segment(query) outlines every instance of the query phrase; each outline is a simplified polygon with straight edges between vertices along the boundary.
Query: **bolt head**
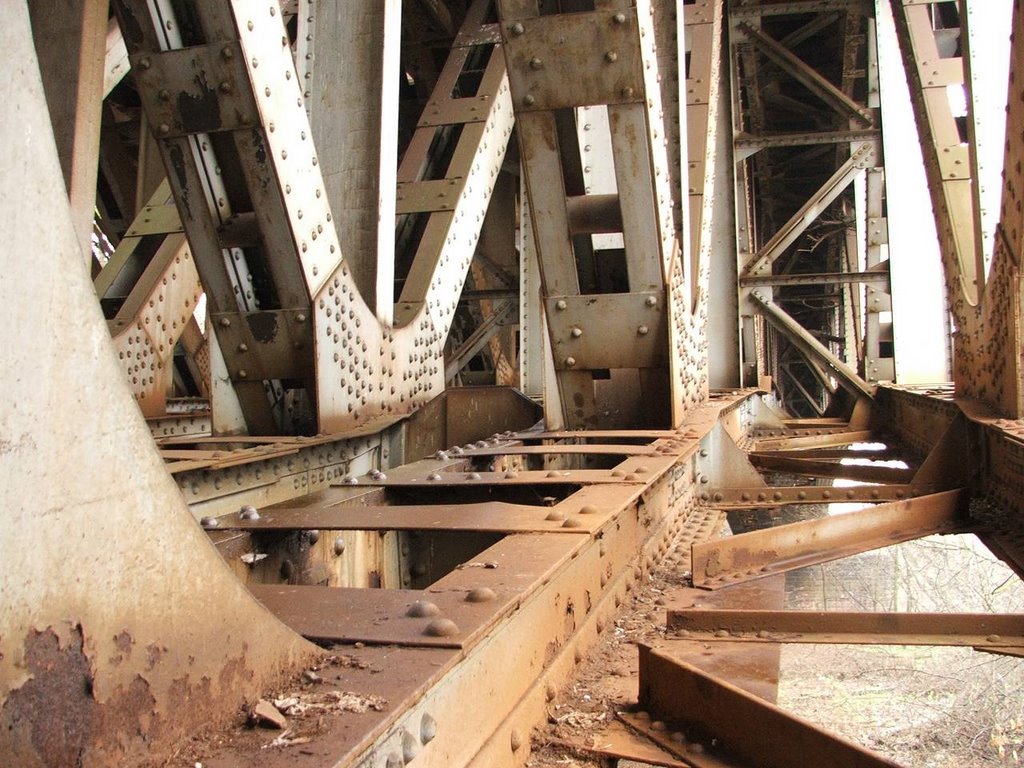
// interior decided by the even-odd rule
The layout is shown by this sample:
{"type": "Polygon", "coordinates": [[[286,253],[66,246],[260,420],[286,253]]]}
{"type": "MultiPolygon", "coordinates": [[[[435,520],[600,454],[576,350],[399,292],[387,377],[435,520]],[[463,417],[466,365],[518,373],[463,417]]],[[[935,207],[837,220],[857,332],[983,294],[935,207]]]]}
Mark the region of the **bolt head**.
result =
{"type": "Polygon", "coordinates": [[[555,306],[557,310],[562,311],[567,308],[567,302],[561,299],[556,302],[555,306]]]}

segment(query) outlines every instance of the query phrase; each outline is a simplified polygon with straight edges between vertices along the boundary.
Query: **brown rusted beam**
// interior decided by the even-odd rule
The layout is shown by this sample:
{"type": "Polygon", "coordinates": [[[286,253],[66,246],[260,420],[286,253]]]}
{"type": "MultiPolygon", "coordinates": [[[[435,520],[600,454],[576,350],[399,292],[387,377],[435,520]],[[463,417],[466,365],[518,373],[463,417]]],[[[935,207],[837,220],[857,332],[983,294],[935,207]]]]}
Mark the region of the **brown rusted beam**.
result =
{"type": "Polygon", "coordinates": [[[688,741],[701,743],[701,749],[694,751],[694,765],[722,765],[721,759],[740,758],[744,763],[767,768],[788,768],[800,764],[828,765],[832,768],[899,768],[897,764],[862,747],[828,732],[694,666],[671,658],[664,650],[640,644],[639,691],[640,706],[666,725],[684,732],[688,741]],[[719,758],[713,764],[708,758],[719,758]]]}
{"type": "Polygon", "coordinates": [[[750,455],[751,463],[761,471],[782,472],[814,477],[835,478],[844,478],[863,482],[886,483],[905,483],[910,481],[914,474],[913,470],[883,466],[856,464],[843,464],[836,462],[778,456],[772,456],[754,453],[750,455]]]}
{"type": "Polygon", "coordinates": [[[913,613],[717,609],[692,608],[668,611],[667,628],[688,640],[717,640],[774,643],[877,644],[990,647],[1024,646],[1024,614],[962,613],[913,613]]]}
{"type": "Polygon", "coordinates": [[[867,430],[859,430],[855,431],[845,431],[806,435],[796,435],[788,437],[766,438],[756,440],[756,451],[773,450],[791,450],[805,448],[832,447],[846,446],[854,443],[871,441],[873,432],[867,430]]]}
{"type": "Polygon", "coordinates": [[[832,460],[847,458],[865,458],[873,460],[898,460],[905,459],[905,451],[894,447],[889,446],[876,450],[856,450],[851,447],[842,447],[810,449],[782,450],[758,450],[751,452],[751,455],[774,456],[786,456],[796,458],[832,460]]]}
{"type": "Polygon", "coordinates": [[[843,502],[891,502],[915,496],[915,488],[908,485],[884,485],[880,486],[860,486],[845,488],[829,486],[763,487],[737,487],[729,488],[717,487],[708,492],[705,500],[720,509],[761,508],[797,504],[817,504],[843,502]]]}
{"type": "Polygon", "coordinates": [[[694,586],[709,589],[721,588],[735,583],[825,562],[937,533],[948,533],[965,529],[960,510],[967,495],[960,489],[877,506],[868,509],[780,526],[734,536],[713,542],[692,545],[692,575],[694,586]]]}

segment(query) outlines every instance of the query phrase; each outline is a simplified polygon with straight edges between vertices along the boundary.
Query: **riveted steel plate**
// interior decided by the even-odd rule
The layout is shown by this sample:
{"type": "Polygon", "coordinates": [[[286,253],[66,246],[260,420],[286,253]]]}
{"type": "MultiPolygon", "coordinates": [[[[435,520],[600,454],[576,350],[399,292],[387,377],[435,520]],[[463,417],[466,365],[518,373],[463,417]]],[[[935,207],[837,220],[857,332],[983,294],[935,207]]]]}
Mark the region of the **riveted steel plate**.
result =
{"type": "Polygon", "coordinates": [[[642,102],[645,96],[636,8],[612,11],[585,12],[536,17],[502,23],[502,33],[514,106],[517,111],[539,111],[591,105],[642,102]]]}
{"type": "Polygon", "coordinates": [[[476,561],[467,563],[425,590],[383,590],[283,585],[249,585],[253,595],[282,621],[307,638],[331,642],[356,642],[424,647],[469,648],[482,637],[486,629],[506,614],[573,555],[585,537],[555,537],[537,534],[508,537],[480,553],[476,561]],[[440,620],[455,622],[447,634],[432,633],[440,620]],[[478,589],[488,588],[494,595],[480,601],[478,589]],[[416,611],[416,603],[431,603],[434,609],[416,611]]]}
{"type": "Polygon", "coordinates": [[[495,485],[550,485],[561,484],[578,485],[647,482],[643,476],[637,476],[627,479],[629,472],[622,476],[614,476],[607,470],[564,470],[532,471],[487,472],[437,472],[437,479],[431,479],[430,472],[391,479],[387,477],[376,479],[368,475],[356,478],[356,485],[387,487],[476,485],[480,486],[495,485]]]}
{"type": "Polygon", "coordinates": [[[554,508],[512,504],[501,502],[487,503],[422,505],[336,506],[311,505],[305,508],[297,506],[260,510],[258,520],[242,520],[237,513],[218,518],[218,529],[257,531],[280,530],[455,530],[499,532],[587,532],[591,527],[582,524],[578,527],[564,527],[565,513],[553,514],[554,508]]]}
{"type": "Polygon", "coordinates": [[[565,431],[535,432],[527,431],[515,433],[512,437],[523,441],[572,439],[576,438],[601,440],[606,439],[627,439],[650,440],[679,437],[681,433],[673,430],[567,430],[565,431]]]}
{"type": "Polygon", "coordinates": [[[907,485],[892,485],[846,487],[815,486],[782,487],[714,488],[707,492],[707,501],[717,507],[727,509],[760,508],[796,504],[817,504],[843,502],[882,502],[895,501],[915,496],[914,487],[907,485]]]}
{"type": "Polygon", "coordinates": [[[668,326],[663,292],[608,294],[552,297],[545,300],[548,322],[550,327],[555,367],[559,370],[579,370],[664,367],[668,364],[668,326]]]}
{"type": "Polygon", "coordinates": [[[306,638],[323,642],[385,644],[426,647],[464,648],[508,605],[514,596],[505,594],[488,603],[467,602],[465,591],[434,592],[415,590],[377,590],[311,586],[273,585],[249,585],[253,595],[284,623],[306,638]],[[454,621],[457,629],[451,636],[428,635],[430,624],[445,619],[454,621]],[[429,616],[409,616],[410,607],[419,602],[428,602],[436,606],[438,612],[429,616]]]}
{"type": "Polygon", "coordinates": [[[217,313],[212,316],[231,380],[235,382],[306,378],[312,375],[313,361],[313,326],[308,308],[240,313],[217,313]]]}
{"type": "Polygon", "coordinates": [[[248,128],[258,124],[258,117],[241,47],[237,41],[226,41],[157,53],[144,53],[131,56],[132,71],[148,119],[157,138],[167,138],[248,128]]]}
{"type": "Polygon", "coordinates": [[[168,234],[182,232],[183,228],[175,204],[147,206],[138,214],[125,234],[125,237],[138,237],[154,234],[168,234]]]}
{"type": "Polygon", "coordinates": [[[417,124],[417,128],[433,127],[480,122],[486,122],[490,109],[490,98],[486,95],[477,96],[439,101],[432,101],[427,104],[417,124]]]}
{"type": "Polygon", "coordinates": [[[463,178],[446,179],[411,182],[400,182],[397,187],[397,197],[396,214],[404,214],[426,212],[449,211],[454,209],[465,183],[463,178]]]}
{"type": "Polygon", "coordinates": [[[616,445],[594,444],[583,445],[563,444],[555,445],[515,445],[495,447],[464,449],[461,456],[537,455],[570,455],[574,454],[589,455],[620,455],[624,456],[641,455],[652,455],[658,452],[654,445],[616,445]]]}

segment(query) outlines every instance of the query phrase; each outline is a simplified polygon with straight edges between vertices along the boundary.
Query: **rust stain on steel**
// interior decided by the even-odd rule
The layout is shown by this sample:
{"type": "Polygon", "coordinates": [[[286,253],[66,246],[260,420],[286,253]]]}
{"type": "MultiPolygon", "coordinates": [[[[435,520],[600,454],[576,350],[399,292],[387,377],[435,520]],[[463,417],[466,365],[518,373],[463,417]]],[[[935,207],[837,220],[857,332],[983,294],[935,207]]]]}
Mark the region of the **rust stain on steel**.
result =
{"type": "Polygon", "coordinates": [[[666,729],[685,732],[686,740],[702,742],[702,750],[695,756],[700,757],[712,749],[710,756],[726,759],[736,757],[762,768],[788,768],[807,756],[814,755],[813,763],[834,768],[899,768],[898,764],[847,740],[832,734],[690,664],[671,658],[658,649],[640,644],[640,707],[654,719],[663,721],[666,729]]]}
{"type": "MultiPolygon", "coordinates": [[[[764,643],[755,646],[737,642],[721,641],[711,645],[690,637],[677,637],[657,646],[674,659],[690,663],[756,696],[773,703],[777,701],[781,648],[780,643],[764,643]]],[[[771,608],[782,609],[785,599],[785,576],[777,575],[755,582],[740,584],[712,592],[696,589],[683,589],[675,592],[669,613],[696,606],[698,610],[771,608]]]]}
{"type": "Polygon", "coordinates": [[[1024,646],[1024,615],[1012,614],[889,613],[866,612],[790,611],[730,608],[721,609],[693,608],[668,611],[667,628],[681,637],[696,641],[731,641],[769,643],[826,643],[958,646],[1024,646]]]}
{"type": "MultiPolygon", "coordinates": [[[[87,642],[81,625],[68,630],[63,641],[52,628],[30,631],[24,642],[24,662],[31,678],[9,694],[0,713],[0,763],[13,765],[69,766],[142,764],[149,756],[149,744],[167,737],[177,727],[172,720],[160,716],[149,681],[137,674],[126,684],[119,684],[106,701],[98,701],[94,665],[87,652],[87,642]],[[104,734],[121,734],[117,740],[104,739],[104,734]]],[[[179,706],[204,709],[210,707],[209,679],[194,685],[185,674],[176,680],[170,691],[170,711],[179,706]]],[[[229,664],[221,674],[221,684],[230,686],[243,665],[236,667],[229,664]]],[[[115,645],[129,655],[133,640],[126,631],[115,636],[115,645]]]]}
{"type": "Polygon", "coordinates": [[[704,500],[719,508],[728,509],[760,508],[796,504],[818,504],[834,502],[882,502],[895,501],[915,496],[915,487],[908,485],[882,485],[844,488],[829,486],[755,487],[715,488],[708,492],[704,500]]]}
{"type": "Polygon", "coordinates": [[[965,521],[961,516],[964,491],[955,490],[907,500],[883,504],[868,509],[780,526],[734,536],[714,542],[696,544],[692,546],[693,584],[701,588],[714,589],[733,583],[820,563],[936,533],[947,533],[963,529],[965,521]]]}
{"type": "Polygon", "coordinates": [[[760,470],[767,471],[792,473],[807,476],[831,478],[845,478],[865,482],[890,483],[905,483],[911,480],[914,474],[913,470],[886,466],[855,464],[843,464],[835,462],[780,456],[773,456],[754,453],[749,456],[751,463],[760,470]]]}

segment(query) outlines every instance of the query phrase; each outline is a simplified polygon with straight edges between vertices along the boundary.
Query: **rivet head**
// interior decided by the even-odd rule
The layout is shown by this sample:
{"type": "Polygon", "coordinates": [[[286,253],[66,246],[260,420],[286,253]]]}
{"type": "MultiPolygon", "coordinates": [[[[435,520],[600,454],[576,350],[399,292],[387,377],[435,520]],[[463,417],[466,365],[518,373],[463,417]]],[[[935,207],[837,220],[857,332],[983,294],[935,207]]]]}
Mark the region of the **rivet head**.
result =
{"type": "Polygon", "coordinates": [[[229,46],[223,47],[221,52],[224,59],[229,60],[233,59],[234,53],[233,49],[229,46]]]}
{"type": "Polygon", "coordinates": [[[410,763],[415,758],[419,751],[420,744],[416,737],[409,731],[405,730],[402,736],[402,745],[403,759],[406,764],[410,763]]]}
{"type": "Polygon", "coordinates": [[[510,733],[510,746],[512,751],[515,752],[521,748],[522,744],[522,738],[518,730],[512,729],[510,733]]]}
{"type": "Polygon", "coordinates": [[[570,332],[573,338],[578,338],[582,336],[583,332],[581,328],[577,327],[573,327],[570,332]]]}
{"type": "Polygon", "coordinates": [[[210,516],[203,516],[200,521],[201,526],[205,529],[212,529],[218,527],[219,523],[216,517],[210,516]]]}
{"type": "Polygon", "coordinates": [[[138,67],[143,70],[148,70],[151,66],[151,60],[147,57],[145,57],[140,59],[138,63],[138,67]]]}
{"type": "Polygon", "coordinates": [[[237,377],[241,379],[245,379],[248,377],[248,373],[246,369],[240,369],[237,374],[237,377]]]}
{"type": "Polygon", "coordinates": [[[438,616],[441,612],[437,605],[428,601],[415,601],[409,607],[406,612],[406,616],[410,617],[421,618],[425,617],[438,616]]]}
{"type": "Polygon", "coordinates": [[[256,520],[260,519],[260,515],[254,506],[250,505],[243,505],[239,512],[239,517],[243,520],[256,520]]]}
{"type": "Polygon", "coordinates": [[[543,68],[543,61],[540,59],[535,57],[530,60],[529,65],[531,69],[535,70],[539,70],[543,68]]]}
{"type": "Polygon", "coordinates": [[[649,332],[649,328],[645,325],[640,325],[637,329],[637,334],[641,336],[646,336],[649,332]]]}
{"type": "Polygon", "coordinates": [[[599,511],[597,507],[593,505],[583,505],[579,510],[579,514],[597,514],[599,511]]]}
{"type": "Polygon", "coordinates": [[[613,17],[613,21],[618,24],[622,24],[626,22],[626,17],[624,13],[618,12],[613,17]]]}
{"type": "Polygon", "coordinates": [[[467,593],[465,600],[466,602],[477,603],[489,602],[495,600],[497,596],[495,592],[492,589],[485,587],[476,588],[467,593]]]}
{"type": "Polygon", "coordinates": [[[161,89],[158,93],[158,98],[163,101],[170,101],[170,92],[166,89],[161,89]]]}
{"type": "Polygon", "coordinates": [[[158,132],[162,135],[167,135],[170,131],[170,126],[166,123],[161,123],[158,127],[158,132]]]}
{"type": "Polygon", "coordinates": [[[425,712],[421,720],[420,733],[420,738],[423,744],[427,744],[434,739],[436,735],[437,725],[436,720],[428,713],[425,712]]]}
{"type": "Polygon", "coordinates": [[[657,305],[657,298],[653,296],[648,296],[645,300],[645,305],[649,307],[653,307],[657,305]]]}
{"type": "Polygon", "coordinates": [[[604,59],[609,63],[613,63],[617,61],[618,57],[618,53],[613,50],[606,52],[604,59]]]}
{"type": "Polygon", "coordinates": [[[522,35],[525,31],[524,27],[521,23],[517,22],[511,25],[510,30],[512,34],[517,36],[522,35]]]}
{"type": "Polygon", "coordinates": [[[346,548],[345,541],[343,537],[339,536],[334,541],[333,545],[333,549],[335,556],[341,556],[344,552],[346,548]]]}
{"type": "Polygon", "coordinates": [[[560,311],[564,311],[567,307],[567,301],[560,299],[555,302],[555,308],[560,311]]]}
{"type": "Polygon", "coordinates": [[[564,513],[557,511],[553,510],[549,512],[545,518],[547,521],[556,522],[564,521],[565,517],[564,513]]]}
{"type": "Polygon", "coordinates": [[[424,635],[435,637],[450,637],[460,633],[460,629],[452,620],[444,618],[438,618],[430,622],[424,630],[424,635]]]}
{"type": "Polygon", "coordinates": [[[219,322],[219,324],[223,327],[230,327],[231,323],[231,322],[230,318],[224,317],[222,317],[219,322]]]}
{"type": "Polygon", "coordinates": [[[233,87],[231,83],[227,81],[222,81],[218,87],[220,92],[224,94],[229,94],[233,91],[233,87]]]}
{"type": "Polygon", "coordinates": [[[582,527],[583,523],[579,519],[575,518],[569,518],[563,522],[561,527],[566,528],[575,528],[582,527]]]}
{"type": "Polygon", "coordinates": [[[524,97],[523,101],[526,106],[532,106],[536,101],[535,97],[531,94],[527,93],[524,97]]]}
{"type": "Polygon", "coordinates": [[[576,359],[570,356],[565,358],[564,362],[565,366],[570,367],[574,367],[576,364],[576,359]]]}

